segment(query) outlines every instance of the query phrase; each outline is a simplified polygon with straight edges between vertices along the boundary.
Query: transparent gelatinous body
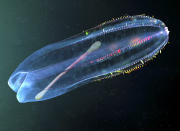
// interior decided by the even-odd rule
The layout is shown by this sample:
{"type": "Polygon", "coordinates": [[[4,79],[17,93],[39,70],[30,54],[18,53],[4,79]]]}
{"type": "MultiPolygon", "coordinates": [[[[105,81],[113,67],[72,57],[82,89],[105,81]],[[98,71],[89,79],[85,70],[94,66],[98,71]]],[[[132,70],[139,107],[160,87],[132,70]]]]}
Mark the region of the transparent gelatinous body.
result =
{"type": "Polygon", "coordinates": [[[35,52],[24,60],[17,68],[12,74],[8,82],[9,86],[17,93],[17,97],[18,101],[23,103],[28,102],[39,101],[49,99],[58,96],[78,87],[83,84],[93,81],[105,76],[110,73],[117,72],[123,72],[127,70],[131,70],[138,65],[144,64],[145,62],[149,60],[163,48],[167,44],[169,31],[163,22],[157,19],[150,17],[137,15],[139,16],[129,16],[102,23],[96,27],[88,30],[70,38],[44,47],[35,52]]]}

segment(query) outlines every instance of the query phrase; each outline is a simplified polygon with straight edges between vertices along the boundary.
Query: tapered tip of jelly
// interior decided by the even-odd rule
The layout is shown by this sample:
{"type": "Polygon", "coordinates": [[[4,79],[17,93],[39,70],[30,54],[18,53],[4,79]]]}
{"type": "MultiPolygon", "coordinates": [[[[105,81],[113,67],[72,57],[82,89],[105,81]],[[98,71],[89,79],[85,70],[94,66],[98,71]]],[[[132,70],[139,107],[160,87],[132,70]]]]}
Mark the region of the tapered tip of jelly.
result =
{"type": "Polygon", "coordinates": [[[16,97],[19,103],[25,103],[24,95],[23,97],[21,94],[17,93],[16,97]]]}
{"type": "Polygon", "coordinates": [[[48,90],[42,90],[42,91],[38,93],[35,97],[36,100],[38,100],[42,99],[44,95],[45,95],[48,90]]]}

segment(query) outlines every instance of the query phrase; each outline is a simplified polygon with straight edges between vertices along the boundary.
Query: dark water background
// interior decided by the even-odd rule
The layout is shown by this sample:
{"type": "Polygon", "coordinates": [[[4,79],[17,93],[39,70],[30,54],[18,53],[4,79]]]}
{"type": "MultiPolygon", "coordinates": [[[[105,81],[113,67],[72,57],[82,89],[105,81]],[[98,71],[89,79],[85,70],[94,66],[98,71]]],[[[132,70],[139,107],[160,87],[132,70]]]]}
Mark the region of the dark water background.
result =
{"type": "Polygon", "coordinates": [[[180,103],[177,97],[180,78],[180,42],[178,37],[179,33],[178,9],[174,0],[161,0],[163,1],[154,0],[77,0],[0,0],[0,131],[77,131],[166,131],[175,131],[177,120],[177,105],[180,103]],[[103,22],[112,18],[116,18],[125,15],[135,15],[144,13],[162,20],[169,27],[170,33],[170,42],[158,57],[152,61],[143,68],[128,75],[123,75],[96,83],[89,84],[62,96],[46,101],[34,103],[21,104],[17,102],[14,92],[8,87],[7,82],[10,75],[21,61],[36,50],[50,43],[57,42],[103,22]]]}

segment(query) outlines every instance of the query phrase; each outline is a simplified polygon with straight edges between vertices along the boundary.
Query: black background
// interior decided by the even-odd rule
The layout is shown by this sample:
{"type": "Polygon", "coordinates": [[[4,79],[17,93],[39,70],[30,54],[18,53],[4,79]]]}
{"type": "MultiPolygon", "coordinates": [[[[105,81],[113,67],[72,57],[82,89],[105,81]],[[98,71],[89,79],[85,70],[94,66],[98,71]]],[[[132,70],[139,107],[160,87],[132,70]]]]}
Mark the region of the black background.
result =
{"type": "Polygon", "coordinates": [[[0,90],[0,131],[51,131],[104,131],[176,131],[177,117],[179,101],[177,97],[179,84],[180,66],[180,50],[178,34],[179,34],[179,21],[178,23],[179,12],[178,5],[172,0],[120,0],[32,0],[15,0],[11,1],[5,0],[0,0],[0,90]],[[8,87],[7,82],[10,75],[21,61],[36,50],[48,44],[62,40],[99,24],[110,19],[126,15],[138,15],[145,14],[162,20],[167,26],[170,32],[170,42],[158,57],[139,70],[126,75],[121,75],[108,80],[104,80],[86,85],[71,92],[53,99],[41,102],[21,104],[17,102],[14,92],[8,87]]]}

